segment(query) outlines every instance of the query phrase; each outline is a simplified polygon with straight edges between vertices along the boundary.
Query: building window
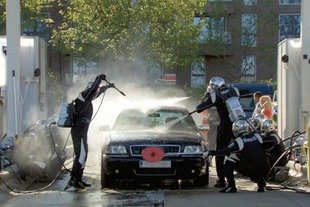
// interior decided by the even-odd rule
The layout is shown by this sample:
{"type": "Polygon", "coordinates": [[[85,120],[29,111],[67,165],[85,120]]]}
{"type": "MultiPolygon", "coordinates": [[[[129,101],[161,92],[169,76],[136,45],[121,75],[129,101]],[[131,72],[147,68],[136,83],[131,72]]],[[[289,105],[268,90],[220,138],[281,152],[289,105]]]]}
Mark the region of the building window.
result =
{"type": "Polygon", "coordinates": [[[204,59],[203,59],[192,62],[191,67],[191,87],[201,87],[205,86],[205,69],[204,65],[205,65],[204,59]]]}
{"type": "Polygon", "coordinates": [[[257,15],[255,14],[243,14],[242,17],[242,35],[241,42],[242,46],[249,46],[256,47],[256,43],[257,27],[257,15]]]}
{"type": "Polygon", "coordinates": [[[257,4],[257,0],[244,0],[244,5],[250,6],[251,5],[256,5],[257,4]]]}
{"type": "Polygon", "coordinates": [[[226,18],[223,17],[219,18],[207,17],[207,19],[206,30],[208,39],[217,39],[227,44],[231,44],[232,42],[232,38],[230,33],[228,32],[227,31],[227,22],[226,18]]]}
{"type": "Polygon", "coordinates": [[[226,22],[224,17],[219,18],[207,17],[206,20],[206,31],[208,34],[208,36],[212,38],[221,36],[224,33],[226,29],[226,22]]]}
{"type": "Polygon", "coordinates": [[[280,14],[279,19],[279,41],[281,41],[286,38],[299,38],[300,36],[300,14],[280,14]]]}
{"type": "Polygon", "coordinates": [[[74,57],[72,60],[72,66],[74,82],[77,82],[81,80],[77,80],[76,77],[78,77],[81,75],[97,74],[99,70],[99,64],[98,60],[81,57],[74,57]]]}
{"type": "Polygon", "coordinates": [[[212,39],[216,39],[221,40],[226,43],[229,44],[231,43],[231,35],[226,30],[226,19],[223,17],[218,18],[208,17],[195,17],[194,20],[194,24],[196,25],[200,23],[202,24],[202,26],[199,39],[202,41],[204,41],[212,39]]]}
{"type": "Polygon", "coordinates": [[[280,5],[288,5],[297,4],[295,5],[301,4],[301,0],[281,0],[279,1],[280,5]]]}
{"type": "Polygon", "coordinates": [[[204,42],[207,38],[207,34],[206,25],[204,17],[197,16],[195,17],[194,18],[193,24],[196,25],[201,25],[201,28],[199,37],[199,41],[204,42]]]}
{"type": "Polygon", "coordinates": [[[241,74],[244,76],[255,76],[256,74],[256,56],[244,56],[242,57],[241,74]]]}

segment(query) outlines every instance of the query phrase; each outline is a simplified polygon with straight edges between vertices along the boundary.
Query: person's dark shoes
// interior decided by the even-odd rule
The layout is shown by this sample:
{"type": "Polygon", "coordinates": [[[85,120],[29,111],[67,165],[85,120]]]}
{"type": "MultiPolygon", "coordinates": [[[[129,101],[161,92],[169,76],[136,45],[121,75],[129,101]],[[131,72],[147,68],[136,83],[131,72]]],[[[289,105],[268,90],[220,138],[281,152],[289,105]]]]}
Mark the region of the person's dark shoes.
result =
{"type": "Polygon", "coordinates": [[[83,181],[80,181],[80,184],[81,182],[83,186],[86,187],[91,187],[92,185],[83,181]]]}
{"type": "Polygon", "coordinates": [[[72,186],[79,189],[85,189],[85,187],[82,182],[74,182],[70,185],[72,186]]]}
{"type": "Polygon", "coordinates": [[[234,186],[228,186],[220,190],[219,191],[219,192],[224,193],[236,193],[237,191],[236,187],[234,186]]]}
{"type": "Polygon", "coordinates": [[[225,188],[226,184],[225,180],[217,180],[216,185],[215,183],[214,187],[218,187],[225,188]]]}
{"type": "Polygon", "coordinates": [[[264,192],[265,191],[266,183],[264,182],[262,183],[258,183],[258,187],[257,192],[264,192]]]}
{"type": "Polygon", "coordinates": [[[264,192],[265,191],[266,183],[264,179],[261,180],[257,182],[258,187],[257,192],[264,192]]]}
{"type": "Polygon", "coordinates": [[[264,192],[265,190],[266,189],[262,186],[259,186],[257,190],[257,192],[264,192]]]}

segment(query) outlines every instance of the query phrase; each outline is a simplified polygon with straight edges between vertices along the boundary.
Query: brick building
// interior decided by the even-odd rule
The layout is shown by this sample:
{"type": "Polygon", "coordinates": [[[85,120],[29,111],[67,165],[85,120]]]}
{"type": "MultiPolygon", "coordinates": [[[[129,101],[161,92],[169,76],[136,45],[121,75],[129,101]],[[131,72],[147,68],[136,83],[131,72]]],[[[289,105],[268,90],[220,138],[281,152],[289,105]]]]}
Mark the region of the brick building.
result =
{"type": "Polygon", "coordinates": [[[206,6],[205,13],[197,18],[206,20],[206,27],[203,32],[207,45],[204,62],[205,68],[205,80],[207,83],[212,76],[223,76],[228,82],[245,81],[255,82],[255,81],[272,79],[276,80],[277,70],[277,44],[285,38],[299,37],[300,33],[300,20],[301,0],[209,0],[206,6]]]}

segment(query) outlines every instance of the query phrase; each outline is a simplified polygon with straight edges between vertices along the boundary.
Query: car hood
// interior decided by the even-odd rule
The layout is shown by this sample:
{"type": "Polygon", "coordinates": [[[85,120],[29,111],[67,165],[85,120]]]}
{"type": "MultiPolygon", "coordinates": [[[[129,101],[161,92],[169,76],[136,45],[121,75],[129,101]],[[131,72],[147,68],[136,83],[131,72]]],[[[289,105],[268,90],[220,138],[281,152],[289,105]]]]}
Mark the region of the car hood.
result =
{"type": "Polygon", "coordinates": [[[145,130],[138,130],[136,131],[113,131],[110,135],[110,142],[124,143],[139,144],[145,143],[154,144],[170,144],[179,143],[177,144],[186,143],[200,143],[202,138],[198,132],[196,133],[186,132],[180,131],[158,132],[151,131],[145,130]]]}

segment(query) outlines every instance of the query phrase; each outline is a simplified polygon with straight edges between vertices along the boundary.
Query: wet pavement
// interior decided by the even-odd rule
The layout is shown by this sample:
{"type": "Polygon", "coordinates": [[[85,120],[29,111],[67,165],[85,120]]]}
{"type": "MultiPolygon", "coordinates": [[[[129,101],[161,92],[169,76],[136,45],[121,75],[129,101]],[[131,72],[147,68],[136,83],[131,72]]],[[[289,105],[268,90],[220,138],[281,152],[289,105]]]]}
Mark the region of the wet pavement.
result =
{"type": "MultiPolygon", "coordinates": [[[[97,207],[132,206],[138,207],[147,206],[186,207],[216,206],[217,207],[225,206],[270,207],[308,207],[310,202],[309,189],[307,186],[303,186],[304,191],[298,194],[295,190],[285,189],[279,185],[268,183],[269,190],[263,193],[256,192],[256,185],[247,179],[242,177],[236,178],[238,191],[237,193],[227,194],[219,193],[217,188],[213,187],[216,179],[215,168],[210,166],[210,180],[209,187],[201,188],[195,188],[189,185],[181,186],[176,189],[167,187],[163,188],[156,188],[141,186],[137,188],[128,189],[127,187],[118,189],[107,189],[101,190],[100,181],[100,172],[98,164],[93,163],[86,166],[85,174],[87,181],[92,183],[92,187],[84,191],[76,191],[70,188],[69,190],[63,191],[69,178],[69,173],[63,173],[55,183],[47,189],[42,191],[35,191],[31,193],[16,193],[12,192],[4,185],[0,183],[0,206],[7,207],[16,207],[23,206],[28,207],[41,206],[39,207],[50,206],[60,207],[67,206],[86,206],[97,207]]],[[[39,183],[23,182],[23,188],[16,178],[12,177],[9,179],[5,179],[10,187],[21,190],[35,190],[43,187],[48,183],[39,183]]],[[[292,175],[295,179],[299,180],[300,187],[304,180],[304,176],[297,173],[292,175]]],[[[1,178],[5,176],[1,173],[1,178]]]]}

